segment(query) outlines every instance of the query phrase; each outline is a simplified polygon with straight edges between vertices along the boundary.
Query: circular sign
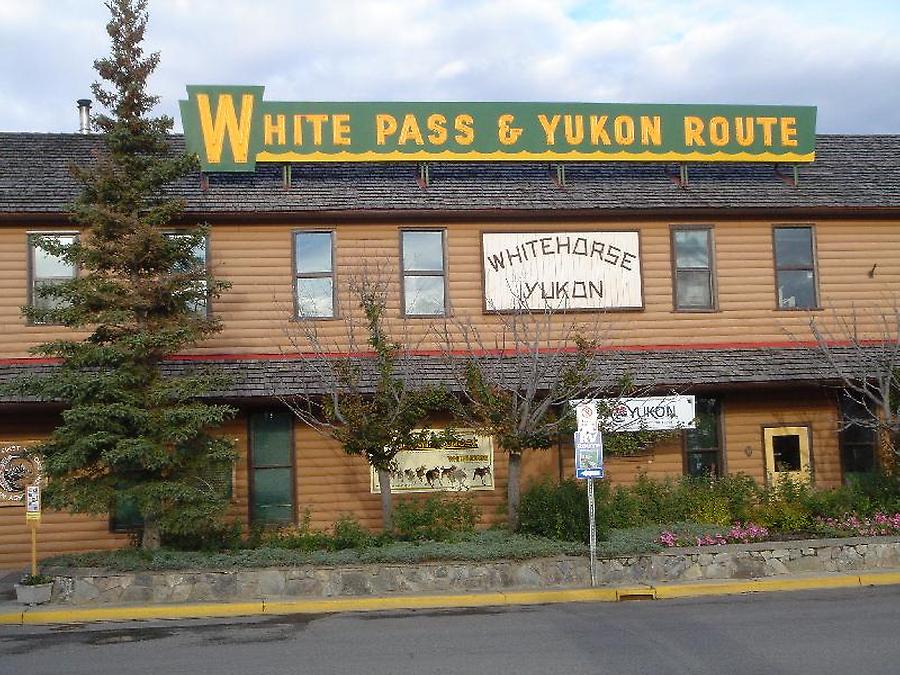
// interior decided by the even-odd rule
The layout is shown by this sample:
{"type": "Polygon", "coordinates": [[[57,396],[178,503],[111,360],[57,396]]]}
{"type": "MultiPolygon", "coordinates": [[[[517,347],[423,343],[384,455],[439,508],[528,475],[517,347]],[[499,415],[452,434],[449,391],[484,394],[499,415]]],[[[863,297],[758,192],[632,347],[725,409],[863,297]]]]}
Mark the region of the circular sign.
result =
{"type": "Polygon", "coordinates": [[[28,455],[26,447],[19,445],[0,446],[0,504],[7,503],[19,504],[24,503],[26,487],[38,482],[41,477],[41,468],[39,458],[28,455]]]}

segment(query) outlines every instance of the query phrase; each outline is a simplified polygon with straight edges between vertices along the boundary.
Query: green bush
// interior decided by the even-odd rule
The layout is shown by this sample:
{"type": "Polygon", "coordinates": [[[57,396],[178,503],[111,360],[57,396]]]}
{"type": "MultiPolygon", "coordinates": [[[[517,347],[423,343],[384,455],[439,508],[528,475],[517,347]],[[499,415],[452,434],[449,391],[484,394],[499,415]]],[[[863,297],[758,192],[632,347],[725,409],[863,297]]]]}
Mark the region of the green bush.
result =
{"type": "Polygon", "coordinates": [[[461,496],[449,497],[433,495],[424,500],[408,500],[397,502],[393,515],[394,532],[398,539],[409,541],[444,541],[452,539],[461,533],[473,532],[482,512],[472,499],[461,496]]]}
{"type": "Polygon", "coordinates": [[[352,515],[346,514],[334,522],[331,546],[331,550],[358,549],[371,545],[373,538],[370,532],[365,529],[352,515]]]}
{"type": "Polygon", "coordinates": [[[519,510],[519,533],[567,541],[588,541],[588,519],[586,489],[582,483],[574,480],[567,480],[557,484],[547,480],[531,484],[521,496],[519,510]]]}
{"type": "Polygon", "coordinates": [[[212,551],[237,550],[243,546],[243,526],[238,520],[214,525],[207,525],[195,531],[175,534],[171,533],[163,533],[162,544],[166,547],[186,551],[212,551]]]}

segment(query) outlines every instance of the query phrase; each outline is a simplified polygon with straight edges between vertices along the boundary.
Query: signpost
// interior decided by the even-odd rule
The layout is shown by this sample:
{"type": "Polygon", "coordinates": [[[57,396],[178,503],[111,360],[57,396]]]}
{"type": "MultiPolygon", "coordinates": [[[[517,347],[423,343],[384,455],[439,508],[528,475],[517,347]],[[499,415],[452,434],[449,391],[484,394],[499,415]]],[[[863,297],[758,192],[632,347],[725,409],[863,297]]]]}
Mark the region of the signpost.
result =
{"type": "Polygon", "coordinates": [[[596,511],[593,480],[605,478],[603,455],[603,438],[600,428],[616,432],[694,428],[695,410],[695,396],[671,396],[611,399],[586,399],[569,401],[576,413],[577,429],[574,440],[576,479],[587,479],[591,587],[596,586],[596,511]],[[607,412],[600,416],[597,404],[602,404],[607,412]]]}
{"type": "Polygon", "coordinates": [[[37,539],[36,535],[37,527],[41,519],[41,492],[39,484],[35,484],[26,487],[26,508],[25,512],[26,522],[30,527],[31,531],[31,576],[37,576],[37,539]]]}
{"type": "Polygon", "coordinates": [[[590,564],[591,587],[596,586],[596,511],[594,493],[594,478],[604,478],[602,434],[598,430],[598,419],[597,402],[593,400],[571,401],[576,411],[578,430],[575,435],[575,456],[576,478],[588,480],[587,488],[589,529],[590,564]]]}

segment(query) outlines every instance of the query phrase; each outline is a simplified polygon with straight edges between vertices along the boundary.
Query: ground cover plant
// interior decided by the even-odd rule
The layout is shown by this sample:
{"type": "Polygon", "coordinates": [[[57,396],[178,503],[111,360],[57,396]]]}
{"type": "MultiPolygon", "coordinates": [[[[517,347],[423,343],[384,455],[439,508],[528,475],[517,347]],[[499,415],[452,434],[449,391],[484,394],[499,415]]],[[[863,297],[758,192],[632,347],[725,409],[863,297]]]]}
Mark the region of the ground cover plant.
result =
{"type": "MultiPolygon", "coordinates": [[[[342,516],[327,530],[311,528],[308,512],[296,525],[253,529],[247,534],[236,523],[189,537],[170,538],[161,551],[147,551],[134,549],[67,555],[48,560],[44,565],[70,567],[96,567],[126,571],[192,569],[222,569],[306,565],[405,564],[432,561],[482,561],[587,554],[586,486],[575,481],[533,483],[522,495],[520,530],[514,533],[504,528],[475,530],[481,511],[466,495],[434,495],[424,499],[406,499],[397,504],[393,532],[374,534],[349,515],[342,516]]],[[[790,538],[900,535],[900,480],[896,477],[875,474],[834,490],[816,490],[802,483],[784,483],[774,487],[760,486],[747,476],[730,476],[718,479],[676,478],[655,481],[641,476],[633,486],[596,485],[599,532],[598,555],[605,558],[651,553],[675,546],[712,546],[790,538]]]]}

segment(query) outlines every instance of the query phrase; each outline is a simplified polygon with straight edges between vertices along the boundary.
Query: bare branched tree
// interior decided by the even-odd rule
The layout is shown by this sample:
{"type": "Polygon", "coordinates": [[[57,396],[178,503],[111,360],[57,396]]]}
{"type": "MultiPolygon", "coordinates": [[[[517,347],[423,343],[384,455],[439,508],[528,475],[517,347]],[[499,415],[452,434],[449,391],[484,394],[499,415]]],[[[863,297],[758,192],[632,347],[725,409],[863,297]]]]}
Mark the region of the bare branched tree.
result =
{"type": "Polygon", "coordinates": [[[565,310],[547,306],[542,312],[528,309],[523,301],[518,309],[496,314],[496,321],[484,328],[464,318],[448,318],[440,328],[440,341],[462,403],[457,413],[465,423],[494,438],[499,448],[508,454],[507,518],[510,529],[517,528],[522,454],[528,450],[549,448],[560,434],[574,430],[574,419],[567,404],[570,400],[620,394],[623,383],[622,369],[614,366],[615,352],[604,352],[604,369],[598,368],[598,348],[607,341],[603,312],[593,314],[593,320],[582,322],[570,319],[565,310]]]}
{"type": "Polygon", "coordinates": [[[294,415],[322,435],[336,440],[347,454],[363,456],[379,475],[383,529],[392,530],[391,475],[397,453],[420,447],[427,432],[421,429],[428,415],[442,406],[445,396],[442,389],[423,387],[414,360],[404,358],[405,346],[393,339],[385,315],[388,286],[384,275],[364,273],[350,284],[351,307],[340,313],[345,333],[342,339],[328,338],[321,332],[319,322],[302,318],[292,323],[288,338],[294,351],[304,355],[303,364],[310,374],[307,390],[278,396],[294,415]]]}
{"type": "Polygon", "coordinates": [[[845,416],[842,421],[843,428],[858,427],[869,429],[875,433],[878,443],[878,459],[882,469],[892,471],[895,467],[900,449],[900,301],[895,297],[876,310],[864,311],[853,310],[848,315],[833,311],[823,319],[812,317],[809,324],[824,362],[840,383],[845,397],[854,403],[859,413],[845,416]]]}

